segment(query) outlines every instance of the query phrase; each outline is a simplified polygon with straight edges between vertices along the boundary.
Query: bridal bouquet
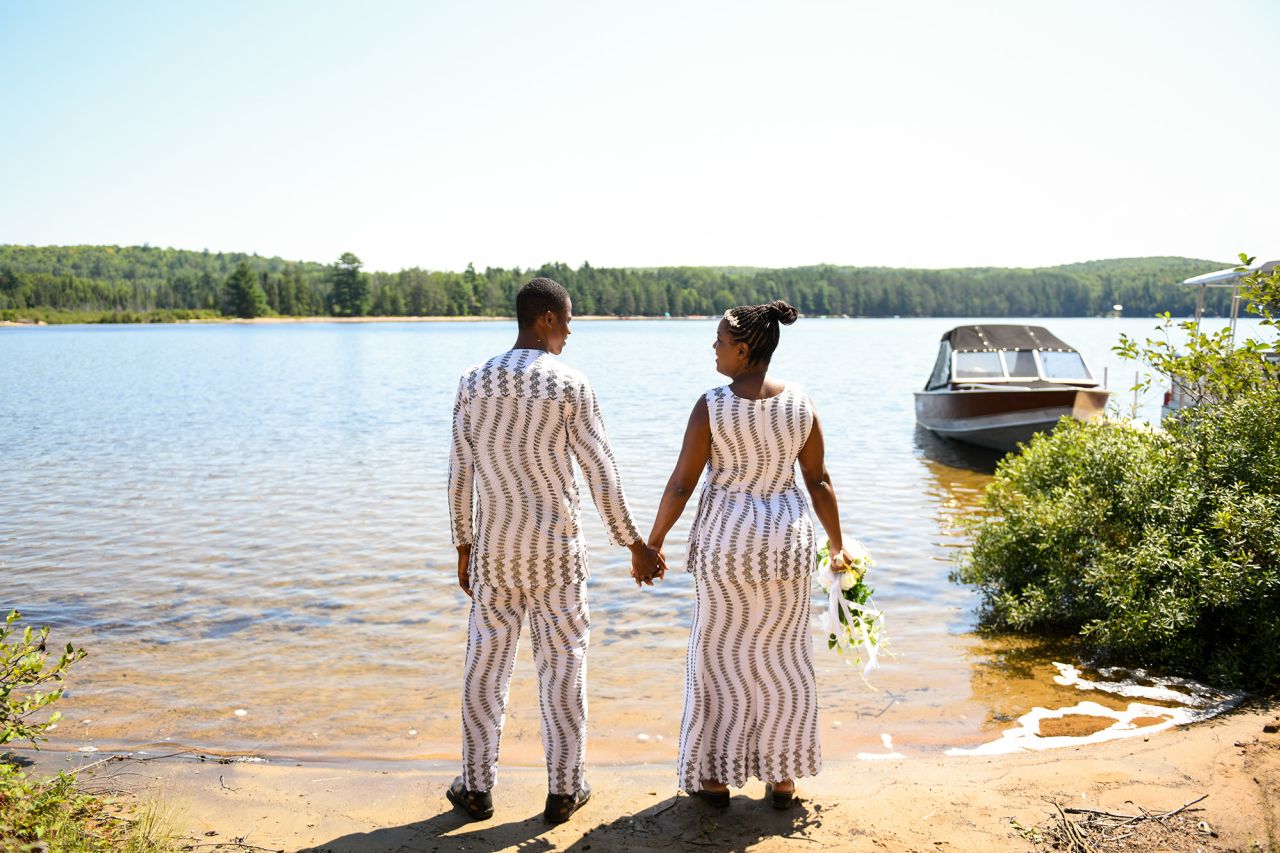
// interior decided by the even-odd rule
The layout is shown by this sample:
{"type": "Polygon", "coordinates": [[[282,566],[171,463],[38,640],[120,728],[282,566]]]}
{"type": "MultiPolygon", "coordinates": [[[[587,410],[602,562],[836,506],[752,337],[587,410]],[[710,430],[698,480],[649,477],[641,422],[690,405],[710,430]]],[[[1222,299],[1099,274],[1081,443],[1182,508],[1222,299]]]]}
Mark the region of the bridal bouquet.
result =
{"type": "Polygon", "coordinates": [[[845,549],[850,556],[850,571],[838,572],[832,570],[829,542],[824,542],[817,553],[816,580],[829,599],[825,619],[825,627],[828,633],[828,647],[845,656],[850,665],[862,665],[863,675],[876,667],[879,650],[884,640],[884,615],[876,606],[871,597],[874,591],[865,583],[865,575],[875,563],[863,546],[855,540],[851,540],[845,549]]]}

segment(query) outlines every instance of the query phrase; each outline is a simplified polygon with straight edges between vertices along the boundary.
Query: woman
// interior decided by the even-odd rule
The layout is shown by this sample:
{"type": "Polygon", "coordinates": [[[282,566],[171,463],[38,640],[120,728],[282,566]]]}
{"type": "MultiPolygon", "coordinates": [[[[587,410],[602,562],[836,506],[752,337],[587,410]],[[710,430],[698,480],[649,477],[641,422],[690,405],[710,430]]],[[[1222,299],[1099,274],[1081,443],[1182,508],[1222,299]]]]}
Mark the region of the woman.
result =
{"type": "Polygon", "coordinates": [[[689,537],[687,569],[695,575],[696,605],[689,645],[679,761],[680,787],[722,809],[730,804],[729,786],[741,787],[751,775],[765,782],[774,807],[790,807],[797,777],[815,775],[821,766],[810,622],[810,576],[815,560],[815,535],[806,500],[796,484],[794,470],[797,460],[818,518],[830,539],[836,569],[848,569],[848,555],[843,551],[836,496],[825,467],[822,431],[809,398],[798,386],[766,376],[781,326],[795,322],[797,310],[783,301],[729,309],[719,324],[713,346],[717,371],[733,381],[705,393],[694,405],[678,460],[662,498],[648,545],[661,551],[667,533],[680,516],[705,466],[707,477],[689,537]]]}

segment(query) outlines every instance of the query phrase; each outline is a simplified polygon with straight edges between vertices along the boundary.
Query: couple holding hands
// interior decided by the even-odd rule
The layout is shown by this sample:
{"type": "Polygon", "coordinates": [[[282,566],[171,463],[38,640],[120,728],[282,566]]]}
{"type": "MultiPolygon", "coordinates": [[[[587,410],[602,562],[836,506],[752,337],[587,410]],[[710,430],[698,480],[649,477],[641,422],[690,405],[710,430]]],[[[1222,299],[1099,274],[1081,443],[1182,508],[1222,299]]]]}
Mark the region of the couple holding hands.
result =
{"type": "Polygon", "coordinates": [[[823,435],[811,402],[800,387],[766,376],[781,326],[795,322],[797,310],[783,301],[729,309],[719,323],[713,345],[716,370],[733,381],[703,394],[694,405],[680,452],[648,540],[640,538],[624,497],[594,391],[584,374],[556,360],[571,332],[572,303],[564,287],[548,278],[534,278],[516,294],[518,335],[513,348],[463,373],[454,404],[448,489],[459,584],[472,599],[462,694],[462,773],[447,790],[447,799],[474,819],[489,818],[510,677],[523,624],[529,622],[539,686],[542,736],[549,771],[545,818],[554,824],[568,820],[591,796],[584,774],[586,727],[587,559],[572,461],[576,458],[613,544],[630,548],[635,582],[650,584],[665,574],[664,538],[681,514],[704,469],[706,478],[689,536],[686,569],[694,574],[696,603],[689,644],[678,763],[679,787],[722,809],[730,803],[730,790],[754,776],[765,782],[774,807],[790,807],[796,778],[818,774],[821,764],[810,628],[810,581],[817,543],[808,503],[795,480],[797,461],[815,513],[831,542],[834,569],[847,568],[835,493],[824,463],[823,435]]]}

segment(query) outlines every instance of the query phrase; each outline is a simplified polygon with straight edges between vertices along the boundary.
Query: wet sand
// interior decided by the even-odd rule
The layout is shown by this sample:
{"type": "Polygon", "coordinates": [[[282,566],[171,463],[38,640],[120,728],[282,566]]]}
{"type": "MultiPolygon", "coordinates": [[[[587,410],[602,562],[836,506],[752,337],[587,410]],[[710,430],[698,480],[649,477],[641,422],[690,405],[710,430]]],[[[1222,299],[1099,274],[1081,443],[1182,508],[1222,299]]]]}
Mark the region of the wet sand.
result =
{"type": "Polygon", "coordinates": [[[257,849],[343,853],[347,851],[559,850],[628,851],[836,849],[854,851],[970,851],[1035,849],[1018,828],[1047,827],[1057,804],[1135,814],[1138,807],[1165,812],[1204,795],[1188,831],[1157,831],[1157,842],[1124,848],[1138,850],[1280,850],[1280,734],[1263,732],[1280,714],[1280,701],[1271,700],[1205,722],[1139,738],[1041,752],[902,760],[829,762],[819,778],[800,781],[801,802],[789,812],[774,811],[763,802],[763,786],[755,782],[736,795],[725,813],[674,791],[674,769],[669,763],[588,767],[595,797],[567,824],[551,828],[541,821],[545,776],[540,766],[503,764],[492,819],[471,824],[450,808],[441,793],[457,770],[452,762],[357,764],[228,764],[170,760],[122,764],[116,780],[177,812],[176,825],[204,850],[239,839],[257,849]],[[1216,835],[1194,830],[1200,820],[1216,835]]]}

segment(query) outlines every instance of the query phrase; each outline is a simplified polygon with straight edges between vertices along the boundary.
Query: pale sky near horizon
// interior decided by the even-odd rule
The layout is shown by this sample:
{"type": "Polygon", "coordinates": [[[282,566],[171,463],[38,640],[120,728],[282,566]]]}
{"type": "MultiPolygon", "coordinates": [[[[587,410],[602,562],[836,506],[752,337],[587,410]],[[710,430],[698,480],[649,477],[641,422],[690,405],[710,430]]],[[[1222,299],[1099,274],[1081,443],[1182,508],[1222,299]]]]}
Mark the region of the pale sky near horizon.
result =
{"type": "Polygon", "coordinates": [[[1280,257],[1280,62],[1280,2],[853,2],[840,0],[587,2],[45,2],[0,0],[0,244],[148,244],[327,261],[352,250],[372,269],[536,266],[551,261],[602,266],[716,265],[1037,266],[1113,257],[1177,255],[1230,262],[1238,252],[1280,257]]]}

